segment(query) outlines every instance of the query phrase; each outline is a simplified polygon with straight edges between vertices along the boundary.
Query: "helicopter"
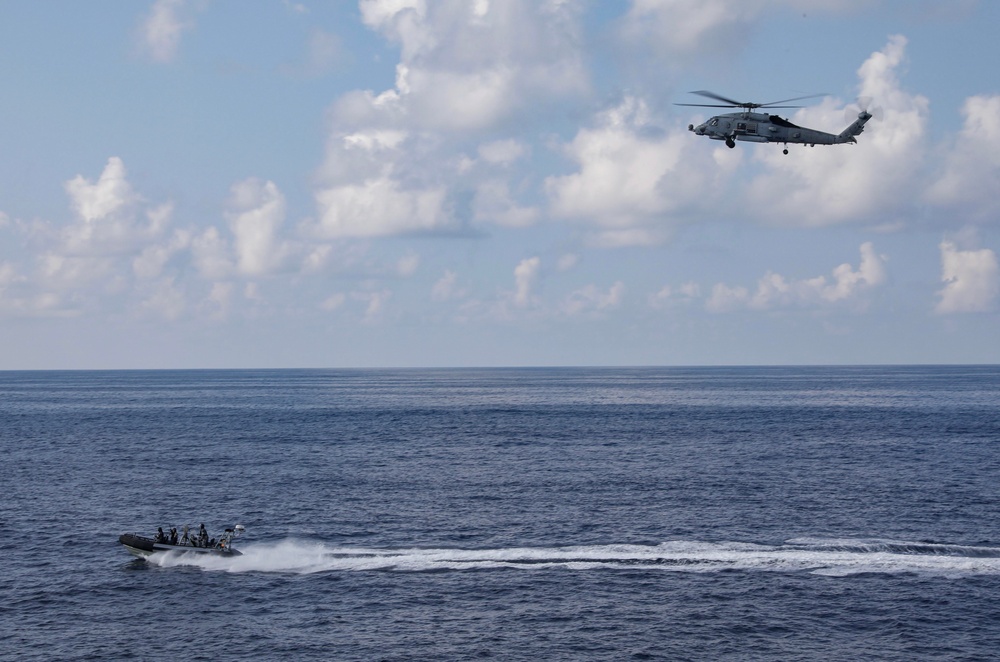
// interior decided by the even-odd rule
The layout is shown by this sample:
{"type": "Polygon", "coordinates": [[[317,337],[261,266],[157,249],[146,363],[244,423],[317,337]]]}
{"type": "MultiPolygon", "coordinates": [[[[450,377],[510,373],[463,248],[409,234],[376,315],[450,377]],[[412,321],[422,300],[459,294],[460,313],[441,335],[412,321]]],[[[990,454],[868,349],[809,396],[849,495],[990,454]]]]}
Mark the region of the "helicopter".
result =
{"type": "MultiPolygon", "coordinates": [[[[717,140],[724,140],[728,148],[734,148],[736,140],[761,143],[794,143],[811,145],[855,144],[857,135],[862,134],[865,124],[874,116],[863,106],[855,119],[841,134],[833,134],[796,125],[777,115],[753,111],[757,109],[798,108],[803,106],[780,105],[796,101],[825,96],[821,94],[811,95],[767,103],[740,102],[706,90],[699,90],[690,93],[720,101],[725,104],[699,104],[677,103],[678,106],[722,108],[743,108],[742,112],[728,113],[715,116],[697,126],[689,125],[689,131],[717,140]]],[[[787,146],[782,153],[788,154],[787,146]]]]}

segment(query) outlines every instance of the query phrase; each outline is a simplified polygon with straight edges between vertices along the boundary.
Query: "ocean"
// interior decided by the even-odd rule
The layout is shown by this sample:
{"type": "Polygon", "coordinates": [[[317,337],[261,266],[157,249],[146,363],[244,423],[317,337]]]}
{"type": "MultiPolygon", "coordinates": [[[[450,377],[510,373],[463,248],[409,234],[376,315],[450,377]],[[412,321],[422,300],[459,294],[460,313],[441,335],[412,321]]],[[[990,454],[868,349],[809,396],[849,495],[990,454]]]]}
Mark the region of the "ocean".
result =
{"type": "Polygon", "coordinates": [[[0,372],[0,658],[19,660],[470,660],[984,660],[1000,652],[1000,366],[821,367],[0,372]],[[120,533],[204,523],[213,535],[239,522],[248,529],[232,558],[167,554],[136,560],[116,541],[120,533]]]}

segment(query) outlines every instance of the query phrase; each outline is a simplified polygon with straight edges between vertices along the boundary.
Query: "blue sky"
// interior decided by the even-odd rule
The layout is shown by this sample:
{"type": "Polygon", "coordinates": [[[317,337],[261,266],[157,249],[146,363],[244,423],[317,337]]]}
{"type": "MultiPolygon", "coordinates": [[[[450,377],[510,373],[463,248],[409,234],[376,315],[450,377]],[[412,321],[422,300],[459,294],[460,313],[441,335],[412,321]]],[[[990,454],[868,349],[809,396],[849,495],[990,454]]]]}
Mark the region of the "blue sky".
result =
{"type": "Polygon", "coordinates": [[[0,153],[0,369],[432,366],[1000,363],[1000,78],[999,3],[982,1],[796,0],[363,0],[359,2],[175,0],[95,2],[0,2],[0,86],[4,90],[0,153]],[[822,92],[788,117],[797,123],[836,133],[845,127],[860,95],[882,110],[855,145],[804,147],[740,143],[734,150],[686,131],[710,110],[673,106],[696,101],[695,88],[760,102],[822,92]]]}

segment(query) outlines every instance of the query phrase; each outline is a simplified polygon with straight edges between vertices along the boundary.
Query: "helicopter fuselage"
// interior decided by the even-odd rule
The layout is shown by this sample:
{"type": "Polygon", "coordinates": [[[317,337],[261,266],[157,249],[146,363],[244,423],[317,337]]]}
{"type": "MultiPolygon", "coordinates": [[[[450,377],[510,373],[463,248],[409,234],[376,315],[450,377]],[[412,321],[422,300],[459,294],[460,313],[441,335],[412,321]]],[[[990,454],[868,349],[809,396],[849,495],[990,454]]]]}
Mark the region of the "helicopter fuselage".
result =
{"type": "Polygon", "coordinates": [[[789,143],[813,145],[824,144],[856,143],[855,136],[861,133],[865,124],[871,115],[865,111],[861,112],[855,122],[839,135],[798,126],[776,115],[746,111],[718,115],[697,126],[689,125],[689,130],[697,134],[716,140],[724,140],[729,147],[735,147],[735,141],[789,143]]]}

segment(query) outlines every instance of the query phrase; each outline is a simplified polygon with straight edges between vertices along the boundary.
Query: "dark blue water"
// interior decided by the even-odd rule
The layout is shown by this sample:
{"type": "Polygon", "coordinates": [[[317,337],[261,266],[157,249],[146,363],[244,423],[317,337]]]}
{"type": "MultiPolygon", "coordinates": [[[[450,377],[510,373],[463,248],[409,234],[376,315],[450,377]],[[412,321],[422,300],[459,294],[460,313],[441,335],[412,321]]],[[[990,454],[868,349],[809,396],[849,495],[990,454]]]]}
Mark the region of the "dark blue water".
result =
{"type": "Polygon", "coordinates": [[[12,659],[134,659],[459,660],[474,658],[568,660],[987,659],[1000,648],[1000,367],[861,367],[845,368],[570,369],[343,371],[0,372],[0,656],[12,659]],[[213,533],[239,522],[247,527],[239,558],[131,558],[116,541],[120,532],[203,522],[213,533]]]}

